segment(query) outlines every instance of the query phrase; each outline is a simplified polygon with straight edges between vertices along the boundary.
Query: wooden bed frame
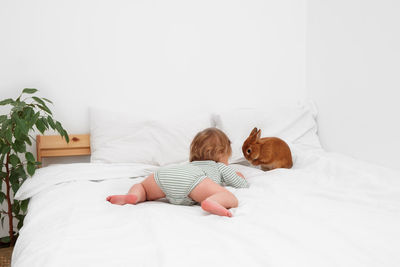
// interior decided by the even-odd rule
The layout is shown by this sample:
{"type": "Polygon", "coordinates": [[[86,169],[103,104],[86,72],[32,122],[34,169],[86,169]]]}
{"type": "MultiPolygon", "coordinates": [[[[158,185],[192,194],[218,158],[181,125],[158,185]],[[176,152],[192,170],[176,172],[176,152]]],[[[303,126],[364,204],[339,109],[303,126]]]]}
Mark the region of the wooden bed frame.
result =
{"type": "Polygon", "coordinates": [[[70,140],[68,144],[60,135],[36,135],[36,143],[37,161],[41,162],[43,157],[51,157],[72,156],[91,155],[90,146],[90,134],[82,134],[80,135],[69,135],[70,140]]]}

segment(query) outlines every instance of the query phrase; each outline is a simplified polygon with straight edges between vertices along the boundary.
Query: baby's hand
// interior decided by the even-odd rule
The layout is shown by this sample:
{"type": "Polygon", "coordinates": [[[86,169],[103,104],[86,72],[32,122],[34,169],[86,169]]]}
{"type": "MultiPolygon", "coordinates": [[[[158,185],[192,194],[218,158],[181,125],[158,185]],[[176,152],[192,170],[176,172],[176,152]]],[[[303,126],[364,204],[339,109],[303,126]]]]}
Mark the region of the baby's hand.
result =
{"type": "Polygon", "coordinates": [[[238,175],[244,179],[245,179],[244,175],[240,172],[236,172],[237,174],[238,175]]]}

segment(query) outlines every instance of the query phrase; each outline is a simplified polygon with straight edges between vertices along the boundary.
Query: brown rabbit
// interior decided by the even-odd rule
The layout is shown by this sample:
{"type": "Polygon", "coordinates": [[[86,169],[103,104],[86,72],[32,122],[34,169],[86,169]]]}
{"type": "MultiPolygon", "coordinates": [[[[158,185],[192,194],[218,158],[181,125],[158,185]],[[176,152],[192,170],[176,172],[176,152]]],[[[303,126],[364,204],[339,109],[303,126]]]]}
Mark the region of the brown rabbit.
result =
{"type": "Polygon", "coordinates": [[[261,169],[265,171],[271,170],[277,168],[291,168],[293,164],[291,152],[289,146],[282,140],[276,137],[266,137],[260,139],[261,131],[256,128],[254,128],[247,139],[245,141],[242,147],[242,150],[245,157],[251,164],[256,166],[261,165],[261,169]]]}

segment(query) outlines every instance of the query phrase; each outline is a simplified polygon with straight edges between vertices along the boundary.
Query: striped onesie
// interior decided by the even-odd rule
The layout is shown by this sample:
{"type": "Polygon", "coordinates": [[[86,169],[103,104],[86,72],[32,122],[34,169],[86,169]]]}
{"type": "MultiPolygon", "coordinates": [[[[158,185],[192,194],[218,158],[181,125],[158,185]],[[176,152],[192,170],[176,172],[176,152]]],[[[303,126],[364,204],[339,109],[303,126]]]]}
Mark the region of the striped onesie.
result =
{"type": "Polygon", "coordinates": [[[230,186],[237,188],[243,188],[248,187],[247,181],[238,175],[236,173],[231,167],[227,166],[223,163],[217,162],[210,160],[206,160],[202,161],[194,161],[186,164],[160,168],[154,174],[154,179],[158,185],[165,194],[168,201],[173,204],[182,205],[192,205],[197,203],[188,196],[193,189],[204,179],[208,177],[218,184],[230,186]]]}

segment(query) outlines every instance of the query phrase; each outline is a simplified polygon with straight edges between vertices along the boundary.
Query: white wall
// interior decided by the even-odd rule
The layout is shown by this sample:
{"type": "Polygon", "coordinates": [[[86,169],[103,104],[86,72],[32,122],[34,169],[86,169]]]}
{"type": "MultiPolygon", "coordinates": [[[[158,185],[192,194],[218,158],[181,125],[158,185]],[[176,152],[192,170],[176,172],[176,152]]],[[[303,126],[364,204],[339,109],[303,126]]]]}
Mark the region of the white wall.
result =
{"type": "Polygon", "coordinates": [[[40,89],[40,95],[53,100],[55,117],[60,120],[70,133],[85,133],[89,132],[88,107],[92,105],[130,108],[133,114],[149,110],[166,111],[183,111],[188,108],[216,109],[239,106],[255,106],[278,101],[292,102],[305,97],[305,1],[291,0],[269,1],[255,0],[211,0],[199,1],[177,0],[119,0],[115,1],[95,0],[48,1],[44,0],[1,0],[0,5],[0,99],[16,97],[23,88],[27,87],[40,89]]]}
{"type": "Polygon", "coordinates": [[[265,101],[302,98],[305,93],[305,2],[296,0],[274,1],[227,1],[196,1],[178,0],[164,1],[130,0],[108,1],[103,0],[81,1],[77,0],[69,1],[11,1],[0,2],[0,27],[1,31],[0,54],[0,97],[9,97],[17,94],[21,88],[32,87],[40,89],[43,96],[54,100],[56,115],[72,133],[88,132],[88,115],[87,110],[89,105],[124,105],[132,108],[132,112],[142,109],[184,109],[193,105],[211,108],[222,106],[261,104],[265,101]]]}
{"type": "Polygon", "coordinates": [[[400,109],[400,1],[392,0],[348,0],[326,1],[308,0],[307,4],[306,45],[306,84],[310,94],[315,100],[319,109],[319,130],[323,146],[328,150],[345,153],[365,160],[400,169],[400,125],[399,121],[400,109]]]}

